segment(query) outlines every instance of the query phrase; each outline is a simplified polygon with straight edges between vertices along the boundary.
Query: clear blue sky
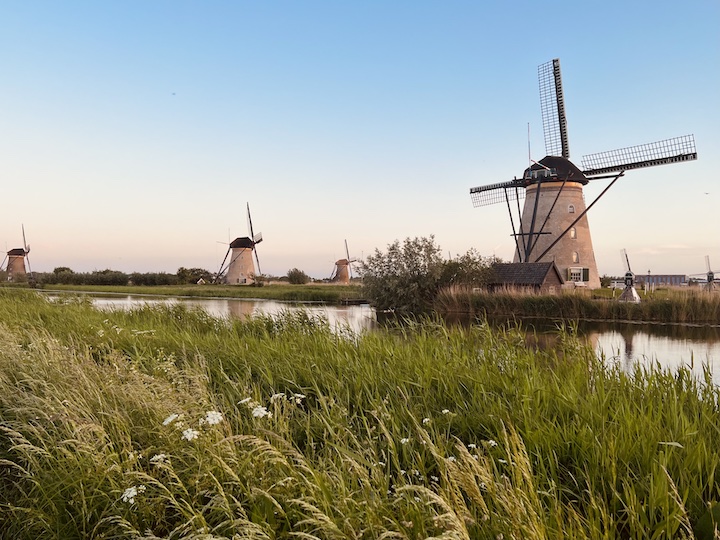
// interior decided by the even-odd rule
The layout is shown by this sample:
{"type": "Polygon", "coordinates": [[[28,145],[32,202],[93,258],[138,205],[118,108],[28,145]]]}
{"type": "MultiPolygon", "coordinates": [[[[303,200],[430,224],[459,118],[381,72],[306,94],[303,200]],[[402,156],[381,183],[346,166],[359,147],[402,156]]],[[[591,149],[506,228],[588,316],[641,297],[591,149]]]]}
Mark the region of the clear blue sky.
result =
{"type": "MultiPolygon", "coordinates": [[[[576,2],[478,1],[234,1],[128,0],[123,2],[0,0],[0,171],[3,205],[0,214],[0,238],[6,250],[22,246],[21,223],[25,226],[33,271],[68,266],[75,270],[176,271],[179,266],[218,269],[228,238],[247,235],[245,204],[250,203],[255,229],[265,236],[258,249],[263,272],[280,276],[295,266],[315,277],[328,277],[347,240],[352,256],[363,257],[399,238],[434,235],[443,252],[457,255],[472,249],[509,260],[513,251],[510,222],[504,205],[473,209],[469,187],[508,180],[521,173],[528,163],[528,122],[533,159],[544,157],[536,66],[557,57],[561,60],[572,160],[579,164],[582,155],[694,133],[700,158],[695,162],[628,172],[588,214],[600,274],[621,275],[620,249],[626,248],[635,272],[704,273],[706,254],[720,272],[720,187],[717,174],[720,151],[720,4],[717,0],[576,2]]],[[[585,188],[587,202],[604,186],[600,180],[585,188]]]]}

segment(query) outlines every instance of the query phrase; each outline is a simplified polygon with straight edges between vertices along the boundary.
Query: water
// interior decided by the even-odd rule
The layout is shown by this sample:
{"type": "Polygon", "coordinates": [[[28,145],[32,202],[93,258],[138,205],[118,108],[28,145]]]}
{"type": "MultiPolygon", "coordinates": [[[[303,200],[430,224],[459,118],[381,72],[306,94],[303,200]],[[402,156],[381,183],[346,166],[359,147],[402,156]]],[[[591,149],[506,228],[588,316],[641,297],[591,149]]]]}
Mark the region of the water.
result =
{"type": "MultiPolygon", "coordinates": [[[[664,367],[674,369],[682,365],[689,366],[696,375],[701,376],[704,363],[710,368],[715,382],[720,385],[720,326],[702,327],[682,325],[659,325],[616,323],[592,323],[582,322],[577,329],[578,335],[592,344],[598,355],[605,357],[607,361],[618,362],[629,371],[635,363],[658,363],[664,367]]],[[[177,304],[204,309],[213,316],[242,318],[263,314],[273,316],[285,311],[303,310],[311,314],[324,316],[331,326],[347,327],[356,332],[371,330],[377,326],[375,312],[369,305],[339,306],[312,304],[299,304],[262,300],[204,298],[175,298],[134,295],[101,296],[91,295],[94,305],[101,309],[128,309],[144,304],[152,305],[163,304],[170,305],[177,304]]],[[[523,324],[531,332],[552,340],[557,331],[553,322],[523,324]]]]}

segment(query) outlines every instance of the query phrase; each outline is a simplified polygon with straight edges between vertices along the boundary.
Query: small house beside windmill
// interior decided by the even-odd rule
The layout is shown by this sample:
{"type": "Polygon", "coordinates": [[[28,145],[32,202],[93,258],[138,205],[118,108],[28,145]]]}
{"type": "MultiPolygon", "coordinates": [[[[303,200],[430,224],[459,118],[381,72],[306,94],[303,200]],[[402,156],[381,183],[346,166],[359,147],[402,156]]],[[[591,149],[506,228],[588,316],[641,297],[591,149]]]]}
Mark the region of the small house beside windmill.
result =
{"type": "Polygon", "coordinates": [[[516,291],[529,292],[541,294],[553,294],[559,292],[563,284],[563,279],[555,263],[551,262],[521,263],[496,263],[491,266],[491,275],[487,287],[490,292],[516,291]]]}
{"type": "Polygon", "coordinates": [[[470,194],[475,207],[506,202],[510,218],[515,245],[514,263],[555,262],[565,281],[591,288],[601,287],[586,213],[627,170],[688,161],[697,159],[694,137],[689,135],[642,145],[583,156],[582,170],[570,161],[567,126],[559,60],[555,59],[538,67],[543,128],[547,155],[538,162],[532,161],[521,177],[514,180],[470,188],[470,194]],[[590,180],[610,179],[609,185],[586,207],[582,189],[590,180]],[[520,211],[520,202],[523,198],[525,203],[520,211]]]}
{"type": "Polygon", "coordinates": [[[358,260],[349,256],[347,241],[345,239],[346,258],[337,260],[331,276],[330,281],[334,283],[349,284],[352,277],[352,271],[351,264],[358,260]]]}
{"type": "Polygon", "coordinates": [[[257,252],[256,245],[262,241],[262,233],[254,233],[248,204],[247,208],[248,226],[251,237],[238,237],[230,243],[227,251],[220,268],[213,281],[216,282],[222,279],[227,284],[235,285],[238,284],[253,284],[256,280],[257,276],[261,274],[259,259],[257,252]],[[257,263],[257,271],[254,264],[257,263]]]}

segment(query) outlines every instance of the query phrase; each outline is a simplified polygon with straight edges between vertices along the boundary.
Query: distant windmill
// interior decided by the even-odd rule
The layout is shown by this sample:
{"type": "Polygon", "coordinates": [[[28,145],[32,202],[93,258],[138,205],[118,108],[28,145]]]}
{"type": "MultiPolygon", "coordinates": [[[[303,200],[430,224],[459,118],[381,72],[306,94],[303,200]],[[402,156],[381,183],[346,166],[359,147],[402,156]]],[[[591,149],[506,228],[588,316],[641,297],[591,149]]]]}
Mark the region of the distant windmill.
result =
{"type": "Polygon", "coordinates": [[[635,275],[631,269],[628,256],[626,251],[624,248],[621,252],[623,263],[626,267],[626,272],[624,278],[625,287],[619,298],[619,301],[624,302],[640,303],[640,298],[635,288],[635,275]]]}
{"type": "Polygon", "coordinates": [[[506,202],[516,246],[514,262],[555,262],[565,280],[595,288],[601,287],[586,213],[627,170],[698,159],[692,135],[586,156],[582,158],[583,171],[569,161],[569,148],[559,60],[555,59],[538,67],[543,127],[547,156],[538,162],[533,162],[524,172],[521,179],[471,188],[470,192],[474,207],[506,202]],[[592,179],[613,179],[599,196],[586,207],[582,188],[592,179]],[[511,204],[516,201],[517,229],[511,204]],[[522,214],[519,200],[525,198],[522,214]]]}
{"type": "Polygon", "coordinates": [[[27,243],[24,228],[22,224],[23,244],[23,248],[15,248],[8,251],[2,265],[7,261],[7,280],[13,282],[24,281],[29,274],[29,281],[33,280],[29,257],[30,247],[27,243]],[[26,260],[27,262],[27,271],[26,268],[26,260]]]}
{"type": "Polygon", "coordinates": [[[247,210],[248,229],[251,236],[247,237],[238,237],[230,243],[227,251],[213,282],[217,282],[221,280],[228,284],[251,284],[256,280],[256,276],[260,275],[261,271],[258,254],[255,246],[262,241],[262,233],[254,234],[249,205],[248,203],[247,210]],[[257,273],[255,270],[255,261],[257,264],[257,273]],[[253,262],[253,252],[255,260],[253,262]]]}
{"type": "Polygon", "coordinates": [[[330,281],[337,283],[348,284],[352,278],[352,269],[351,264],[358,259],[350,257],[347,242],[345,239],[346,258],[337,260],[331,276],[330,281]]]}
{"type": "Polygon", "coordinates": [[[702,276],[706,277],[706,282],[705,289],[709,291],[715,290],[720,282],[720,278],[715,279],[715,273],[712,271],[709,259],[709,255],[705,255],[705,259],[707,272],[703,274],[693,274],[689,277],[698,277],[702,276]]]}

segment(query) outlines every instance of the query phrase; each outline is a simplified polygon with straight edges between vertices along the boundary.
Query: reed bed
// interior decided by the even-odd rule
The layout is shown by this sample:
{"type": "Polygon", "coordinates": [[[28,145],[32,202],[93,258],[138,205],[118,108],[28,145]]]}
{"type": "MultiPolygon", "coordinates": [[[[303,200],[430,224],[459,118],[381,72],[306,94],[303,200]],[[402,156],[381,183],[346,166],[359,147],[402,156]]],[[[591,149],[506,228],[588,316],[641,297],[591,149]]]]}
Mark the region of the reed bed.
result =
{"type": "Polygon", "coordinates": [[[628,371],[599,359],[566,328],[558,328],[560,345],[556,351],[532,350],[518,328],[494,329],[481,323],[465,330],[431,320],[359,335],[302,313],[240,321],[223,320],[175,306],[100,313],[81,298],[52,302],[28,291],[0,290],[0,538],[298,538],[303,539],[534,538],[712,538],[720,469],[720,403],[709,373],[700,381],[684,368],[672,373],[656,365],[628,371]]]}
{"type": "Polygon", "coordinates": [[[615,298],[598,297],[591,291],[563,291],[558,294],[538,294],[530,292],[512,292],[489,293],[461,287],[453,287],[440,291],[435,303],[436,311],[444,313],[459,313],[505,315],[518,315],[563,320],[579,320],[634,321],[696,324],[720,324],[720,293],[701,290],[664,291],[643,297],[640,304],[620,302],[615,298]]]}

